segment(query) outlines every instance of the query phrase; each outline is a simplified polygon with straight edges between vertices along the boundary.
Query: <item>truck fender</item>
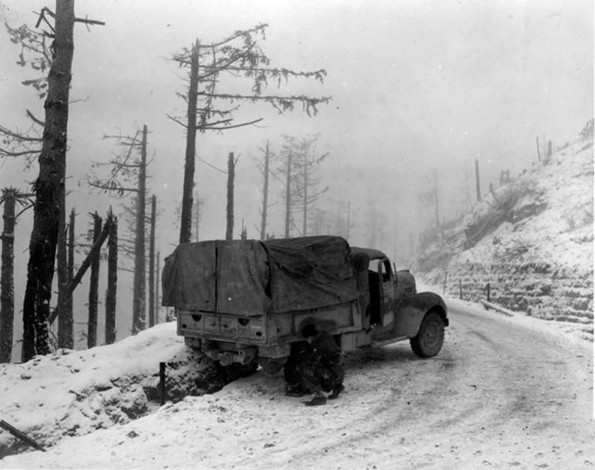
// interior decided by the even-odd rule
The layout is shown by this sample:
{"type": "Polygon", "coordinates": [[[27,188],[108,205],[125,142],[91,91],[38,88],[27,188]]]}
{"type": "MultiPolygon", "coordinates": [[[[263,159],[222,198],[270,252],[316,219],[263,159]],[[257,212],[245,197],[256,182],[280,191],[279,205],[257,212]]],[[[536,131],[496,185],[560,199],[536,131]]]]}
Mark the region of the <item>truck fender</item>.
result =
{"type": "Polygon", "coordinates": [[[448,326],[447,309],[446,305],[440,296],[431,292],[422,292],[405,297],[398,307],[395,324],[395,334],[399,336],[404,335],[411,338],[417,335],[422,321],[426,314],[431,311],[437,311],[444,321],[445,326],[448,326]]]}

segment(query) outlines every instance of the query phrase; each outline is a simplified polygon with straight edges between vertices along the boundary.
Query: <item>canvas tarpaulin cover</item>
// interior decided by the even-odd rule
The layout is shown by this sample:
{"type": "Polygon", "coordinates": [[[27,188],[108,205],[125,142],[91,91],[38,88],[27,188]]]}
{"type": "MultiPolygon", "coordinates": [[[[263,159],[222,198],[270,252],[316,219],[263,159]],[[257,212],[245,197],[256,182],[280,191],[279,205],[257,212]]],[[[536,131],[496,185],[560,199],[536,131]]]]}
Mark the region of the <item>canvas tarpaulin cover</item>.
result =
{"type": "Polygon", "coordinates": [[[180,245],[166,261],[162,276],[163,290],[163,305],[187,309],[251,315],[260,315],[266,312],[283,312],[324,307],[353,300],[359,296],[348,243],[340,237],[316,236],[262,241],[250,240],[222,241],[207,241],[180,245]]]}

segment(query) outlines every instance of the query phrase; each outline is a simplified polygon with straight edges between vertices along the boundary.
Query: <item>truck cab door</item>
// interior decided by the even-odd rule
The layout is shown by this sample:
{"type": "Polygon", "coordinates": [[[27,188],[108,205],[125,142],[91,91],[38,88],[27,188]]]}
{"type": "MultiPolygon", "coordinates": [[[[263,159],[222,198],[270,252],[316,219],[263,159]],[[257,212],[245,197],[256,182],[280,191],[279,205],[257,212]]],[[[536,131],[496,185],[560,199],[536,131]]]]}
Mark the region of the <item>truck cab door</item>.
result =
{"type": "Polygon", "coordinates": [[[377,261],[377,271],[379,276],[380,294],[381,324],[385,326],[392,324],[394,321],[394,296],[395,294],[394,289],[393,274],[389,260],[385,258],[377,261]]]}

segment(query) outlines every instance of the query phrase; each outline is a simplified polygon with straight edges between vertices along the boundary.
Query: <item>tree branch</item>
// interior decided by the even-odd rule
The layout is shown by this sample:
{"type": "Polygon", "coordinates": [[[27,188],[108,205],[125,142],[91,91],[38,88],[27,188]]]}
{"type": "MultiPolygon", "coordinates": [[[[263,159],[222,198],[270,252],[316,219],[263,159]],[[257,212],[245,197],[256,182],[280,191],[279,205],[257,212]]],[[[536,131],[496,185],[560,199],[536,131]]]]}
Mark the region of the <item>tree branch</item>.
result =
{"type": "MultiPolygon", "coordinates": [[[[217,127],[210,124],[208,124],[205,126],[197,126],[197,129],[202,131],[207,130],[224,130],[247,126],[255,124],[263,120],[263,118],[260,118],[255,120],[235,125],[230,125],[221,127],[217,127]]],[[[230,120],[227,121],[231,121],[231,118],[230,120]]],[[[226,121],[221,121],[224,122],[226,121]]]]}

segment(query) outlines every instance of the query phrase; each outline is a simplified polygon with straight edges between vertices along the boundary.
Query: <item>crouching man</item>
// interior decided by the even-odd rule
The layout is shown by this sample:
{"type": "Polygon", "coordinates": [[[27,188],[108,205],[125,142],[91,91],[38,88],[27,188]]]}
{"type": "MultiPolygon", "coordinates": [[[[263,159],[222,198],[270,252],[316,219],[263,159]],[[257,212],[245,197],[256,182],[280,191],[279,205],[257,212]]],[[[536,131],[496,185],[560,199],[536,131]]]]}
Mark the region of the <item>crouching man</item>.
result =
{"type": "Polygon", "coordinates": [[[299,380],[299,385],[289,389],[288,394],[295,396],[310,393],[314,394],[313,398],[304,404],[311,406],[324,405],[327,399],[322,392],[330,392],[329,399],[336,399],[343,390],[344,370],[341,360],[341,352],[331,335],[325,331],[319,331],[315,325],[307,324],[302,331],[302,335],[310,345],[306,352],[304,350],[294,365],[294,377],[299,380]]]}

